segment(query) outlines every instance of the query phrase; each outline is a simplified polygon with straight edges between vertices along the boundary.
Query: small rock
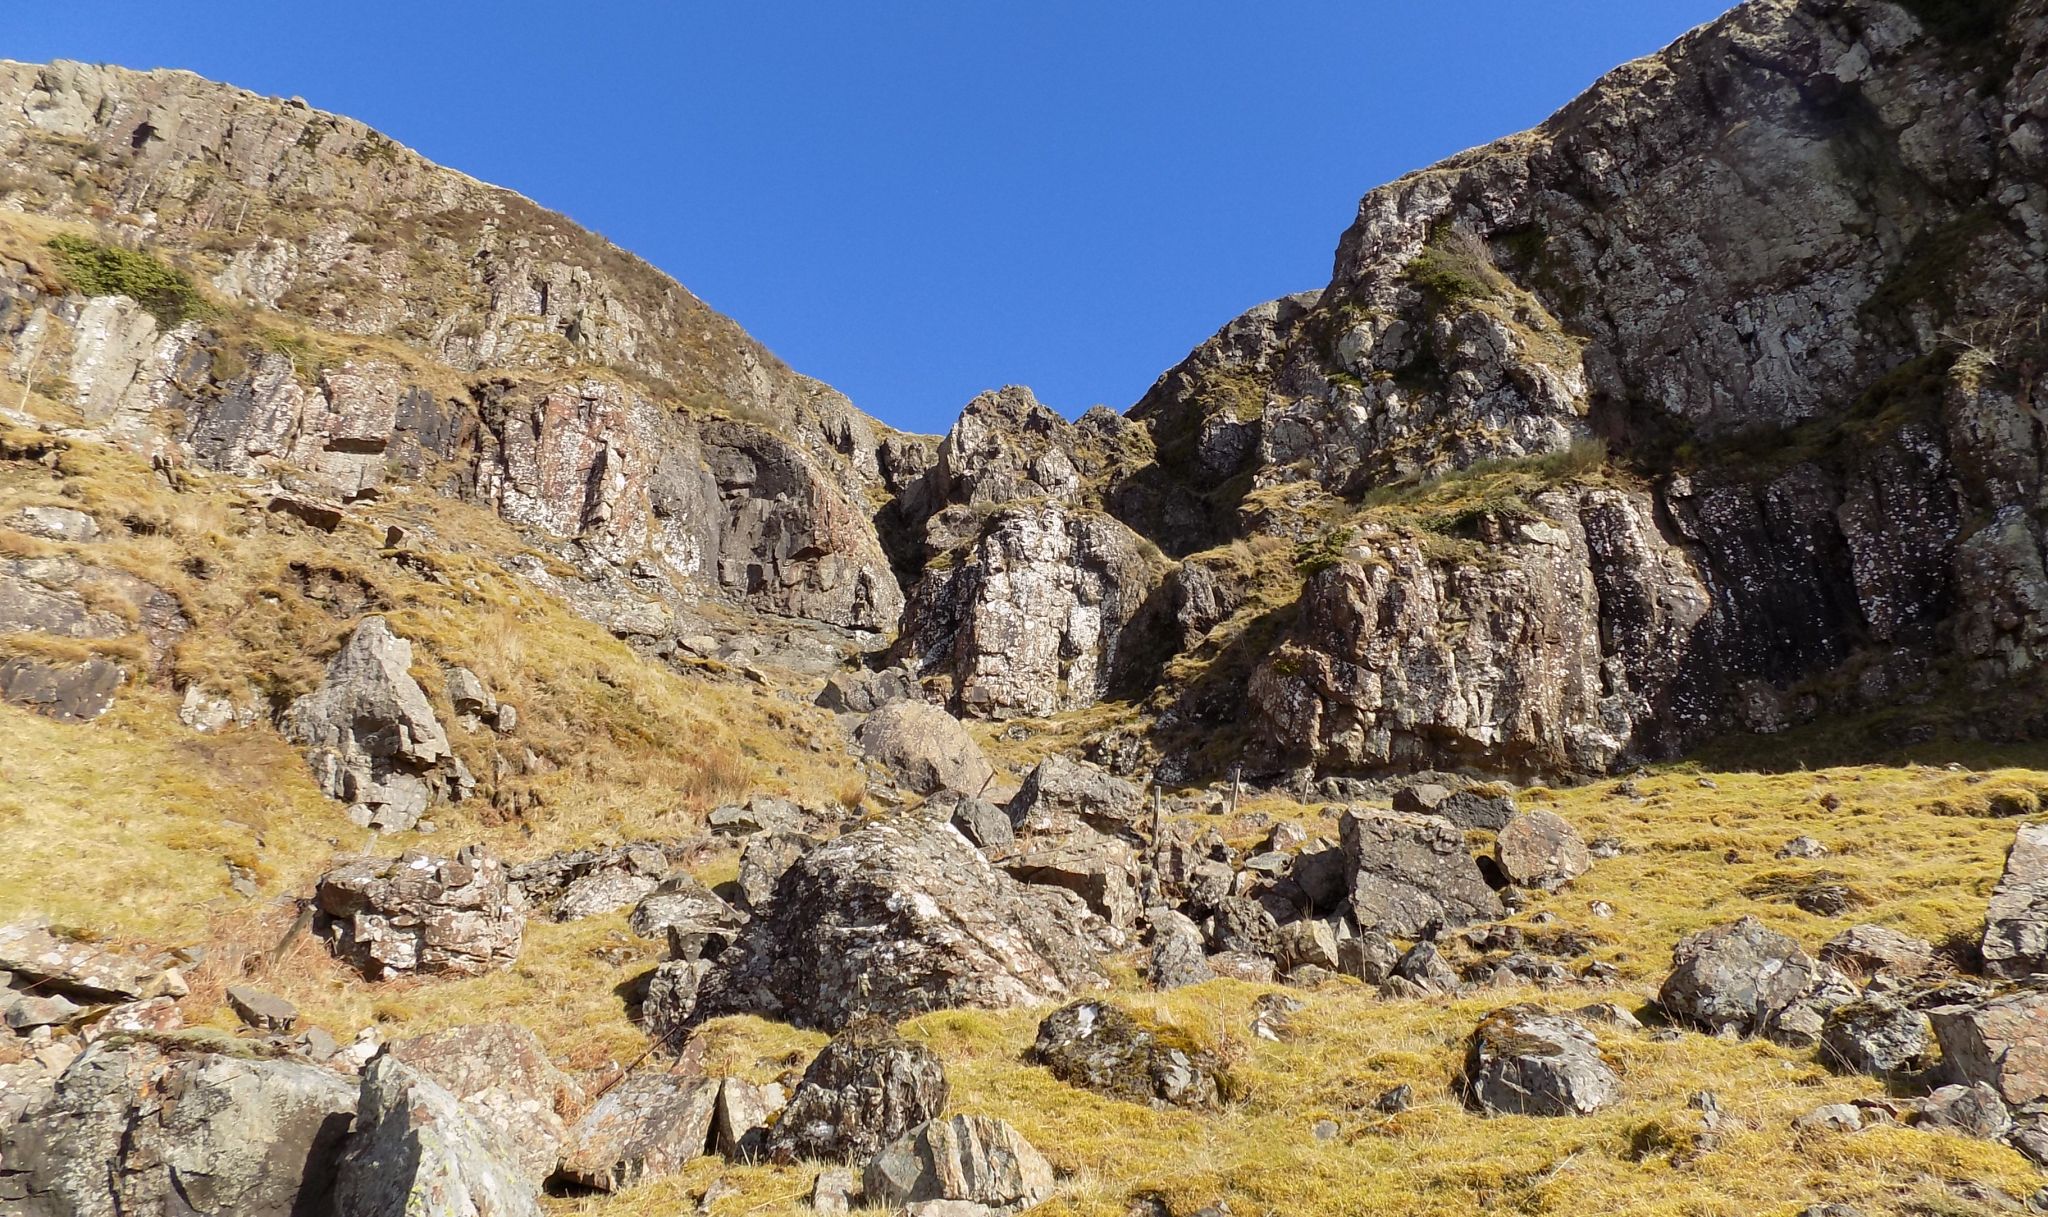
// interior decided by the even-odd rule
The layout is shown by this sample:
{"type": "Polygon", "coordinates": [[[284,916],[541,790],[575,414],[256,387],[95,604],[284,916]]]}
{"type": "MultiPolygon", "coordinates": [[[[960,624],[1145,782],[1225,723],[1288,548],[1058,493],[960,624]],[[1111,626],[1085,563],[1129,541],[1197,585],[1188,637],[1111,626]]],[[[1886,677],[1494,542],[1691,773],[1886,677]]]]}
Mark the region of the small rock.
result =
{"type": "Polygon", "coordinates": [[[1803,1132],[1835,1132],[1852,1133],[1860,1130],[1865,1125],[1862,1110],[1852,1104],[1838,1103],[1821,1106],[1793,1120],[1793,1129],[1803,1132]]]}
{"type": "Polygon", "coordinates": [[[1804,995],[1815,977],[1815,965],[1791,938],[1773,931],[1751,916],[1690,936],[1673,948],[1674,968],[1661,987],[1660,1003],[1673,1018],[1714,1034],[1729,1029],[1738,1034],[1754,1034],[1766,1029],[1776,1015],[1804,995]]]}
{"type": "Polygon", "coordinates": [[[1930,1042],[1927,1018],[1922,1012],[1879,1000],[1864,1000],[1841,1006],[1827,1014],[1820,1040],[1822,1059],[1835,1067],[1847,1071],[1885,1077],[1918,1069],[1924,1064],[1930,1042]]]}
{"type": "Polygon", "coordinates": [[[1202,983],[1215,977],[1206,957],[1202,932],[1191,919],[1173,909],[1157,909],[1151,915],[1153,944],[1148,963],[1147,980],[1153,988],[1164,990],[1202,983]]]}
{"type": "Polygon", "coordinates": [[[247,986],[236,985],[228,987],[225,994],[227,1003],[245,1025],[254,1029],[278,1033],[289,1033],[296,1026],[298,1011],[295,1005],[275,995],[247,986]]]}
{"type": "Polygon", "coordinates": [[[1373,1105],[1377,1111],[1388,1114],[1399,1114],[1407,1111],[1413,1106],[1413,1088],[1407,1084],[1399,1084],[1383,1092],[1374,1100],[1373,1105]]]}
{"type": "Polygon", "coordinates": [[[1643,1024],[1636,1016],[1618,1004],[1611,1002],[1602,1002],[1581,1007],[1574,1013],[1588,1021],[1600,1023],[1626,1030],[1639,1031],[1643,1029],[1643,1024]]]}
{"type": "Polygon", "coordinates": [[[1780,847],[1775,856],[1779,859],[1818,859],[1828,855],[1829,851],[1821,842],[1811,836],[1801,835],[1790,840],[1780,847]]]}
{"type": "Polygon", "coordinates": [[[1341,1132],[1341,1128],[1335,1121],[1328,1119],[1322,1119],[1315,1122],[1311,1130],[1312,1136],[1319,1142],[1330,1142],[1335,1140],[1341,1132]]]}
{"type": "Polygon", "coordinates": [[[1844,931],[1822,947],[1819,953],[1820,961],[1866,976],[1873,976],[1883,970],[1903,979],[1917,978],[1934,971],[1937,959],[1935,946],[1927,941],[1881,926],[1859,925],[1844,931]]]}
{"type": "Polygon", "coordinates": [[[836,1215],[849,1214],[859,1199],[858,1187],[853,1171],[844,1167],[829,1167],[819,1173],[814,1183],[810,1201],[812,1209],[819,1214],[836,1215]]]}
{"type": "Polygon", "coordinates": [[[646,1181],[671,1175],[705,1152],[720,1084],[717,1080],[647,1071],[628,1074],[595,1102],[570,1131],[560,1166],[561,1174],[582,1186],[613,1193],[646,1181]]]}
{"type": "Polygon", "coordinates": [[[1588,855],[1593,860],[1605,860],[1620,857],[1624,850],[1623,842],[1618,838],[1610,836],[1595,838],[1588,846],[1588,855]]]}
{"type": "Polygon", "coordinates": [[[1938,1088],[1921,1101],[1918,1108],[1919,1124],[1986,1140],[1997,1140],[2006,1136],[2012,1127],[2011,1115],[1996,1089],[1982,1081],[1970,1085],[1955,1084],[1938,1088]]]}
{"type": "Polygon", "coordinates": [[[1169,1045],[1116,1006],[1097,1001],[1074,1002],[1046,1017],[1040,1025],[1030,1057],[1063,1082],[1123,1100],[1159,1107],[1212,1108],[1221,1102],[1220,1065],[1205,1054],[1169,1045]]]}
{"type": "Polygon", "coordinates": [[[1442,993],[1455,993],[1460,985],[1460,979],[1457,973],[1443,957],[1434,944],[1429,942],[1419,942],[1404,953],[1395,965],[1394,975],[1412,982],[1423,990],[1442,993]]]}

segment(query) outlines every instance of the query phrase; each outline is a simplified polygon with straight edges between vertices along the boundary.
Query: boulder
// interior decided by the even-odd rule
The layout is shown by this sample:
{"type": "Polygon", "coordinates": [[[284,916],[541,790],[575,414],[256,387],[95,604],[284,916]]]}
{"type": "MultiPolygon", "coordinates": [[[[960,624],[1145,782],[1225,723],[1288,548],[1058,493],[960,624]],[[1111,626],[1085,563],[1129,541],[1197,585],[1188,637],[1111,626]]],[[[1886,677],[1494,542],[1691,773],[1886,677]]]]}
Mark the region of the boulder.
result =
{"type": "Polygon", "coordinates": [[[1484,1113],[1547,1116],[1584,1116],[1611,1106],[1620,1096],[1619,1078],[1603,1057],[1595,1037],[1577,1020],[1529,1006],[1513,1006],[1492,1012],[1477,1027],[1469,1040],[1462,1081],[1463,1090],[1469,1102],[1484,1113]]]}
{"type": "Polygon", "coordinates": [[[1117,1099],[1156,1107],[1213,1108],[1220,1104],[1229,1083],[1220,1063],[1209,1054],[1189,1046],[1168,1043],[1159,1033],[1144,1027],[1120,1008],[1101,1001],[1085,1000],[1064,1006],[1041,1021],[1030,1057],[1045,1067],[1060,1081],[1117,1099]]]}
{"type": "Polygon", "coordinates": [[[1365,931],[1352,938],[1339,942],[1339,972],[1376,986],[1385,981],[1392,975],[1402,953],[1387,937],[1375,931],[1365,931]]]}
{"type": "Polygon", "coordinates": [[[1273,915],[1257,899],[1233,895],[1218,902],[1207,924],[1207,945],[1212,952],[1225,952],[1271,958],[1275,956],[1279,946],[1279,928],[1273,915]]]}
{"type": "Polygon", "coordinates": [[[837,1029],[863,1013],[899,1019],[949,1005],[995,1008],[1051,1002],[1103,982],[1088,941],[1085,909],[1070,893],[1019,883],[998,869],[951,826],[902,817],[865,826],[807,852],[783,877],[766,911],[748,923],[705,980],[695,1018],[752,1012],[810,1027],[837,1029]]]}
{"type": "Polygon", "coordinates": [[[941,708],[921,702],[904,700],[887,704],[870,715],[855,732],[864,757],[887,772],[906,788],[922,795],[949,789],[979,797],[995,780],[995,769],[961,723],[941,708]]]}
{"type": "Polygon", "coordinates": [[[1014,827],[1006,810],[986,800],[954,792],[942,791],[927,801],[926,810],[941,814],[974,845],[986,851],[999,850],[1014,842],[1014,827]]]}
{"type": "Polygon", "coordinates": [[[472,845],[450,860],[409,851],[396,859],[360,858],[345,862],[319,879],[315,896],[319,914],[315,927],[328,938],[334,953],[374,981],[407,974],[479,975],[511,966],[520,951],[525,920],[524,901],[508,881],[504,866],[472,845]]]}
{"type": "Polygon", "coordinates": [[[720,1082],[715,1079],[651,1071],[631,1072],[599,1097],[570,1130],[559,1172],[573,1183],[611,1193],[674,1173],[707,1150],[720,1082]]]}
{"type": "Polygon", "coordinates": [[[1932,943],[1888,928],[1874,925],[1859,925],[1842,932],[1823,946],[1818,955],[1821,962],[1867,977],[1886,971],[1899,979],[1915,979],[1930,973],[1937,965],[1936,949],[1932,943]]]}
{"type": "Polygon", "coordinates": [[[1178,911],[1161,908],[1150,912],[1153,943],[1147,966],[1147,982],[1154,988],[1164,990],[1202,983],[1215,977],[1207,962],[1202,931],[1193,921],[1178,911]]]}
{"type": "Polygon", "coordinates": [[[934,1120],[903,1136],[869,1161],[862,1171],[864,1202],[870,1206],[908,1206],[931,1217],[949,1217],[952,1212],[1014,1212],[1034,1207],[1049,1196],[1055,1180],[1050,1165],[1011,1125],[979,1115],[958,1115],[946,1120],[934,1120]],[[961,1205],[965,1208],[939,1208],[940,1204],[961,1205]]]}
{"type": "Polygon", "coordinates": [[[1995,1088],[1983,1082],[1970,1084],[1954,1084],[1937,1088],[1917,1104],[1917,1125],[1987,1140],[1996,1140],[2004,1137],[2014,1128],[2011,1113],[1995,1088]]]}
{"type": "Polygon", "coordinates": [[[166,968],[147,959],[92,942],[56,935],[44,923],[29,921],[0,926],[0,969],[32,984],[37,993],[70,997],[89,1002],[128,1002],[169,991],[178,984],[166,968]]]}
{"type": "Polygon", "coordinates": [[[766,1152],[769,1133],[786,1105],[782,1088],[775,1084],[760,1085],[740,1078],[728,1077],[721,1084],[713,1121],[712,1138],[717,1152],[729,1161],[754,1162],[761,1160],[766,1152]]]}
{"type": "Polygon", "coordinates": [[[1927,1018],[1922,1012],[1887,1001],[1874,999],[1854,1002],[1836,1008],[1826,1016],[1820,1042],[1822,1059],[1840,1070],[1885,1077],[1916,1070],[1924,1064],[1931,1041],[1927,1018]]]}
{"type": "Polygon", "coordinates": [[[732,931],[743,925],[747,918],[689,873],[678,871],[665,879],[637,903],[629,917],[629,925],[633,932],[645,938],[660,939],[666,937],[670,928],[679,926],[732,931]]]}
{"type": "Polygon", "coordinates": [[[1987,1083],[2013,1108],[2048,1099],[2048,991],[2022,991],[1980,1002],[1939,1007],[1928,1011],[1947,1073],[1956,1081],[1967,1084],[1987,1083]]]}
{"type": "Polygon", "coordinates": [[[751,836],[742,848],[737,881],[742,898],[749,912],[757,912],[767,904],[782,876],[799,857],[818,843],[817,839],[807,834],[793,831],[772,831],[751,836]]]}
{"type": "Polygon", "coordinates": [[[1714,1034],[1726,1030],[1746,1035],[1767,1031],[1776,1015],[1804,995],[1816,977],[1816,965],[1791,938],[1773,931],[1751,916],[1683,938],[1673,950],[1674,967],[1661,987],[1659,1001],[1671,1018],[1714,1034]]]}
{"type": "Polygon", "coordinates": [[[322,686],[296,701],[286,710],[279,727],[288,739],[305,747],[317,780],[327,794],[350,805],[350,816],[359,824],[391,832],[413,829],[454,768],[448,738],[423,690],[410,675],[412,644],[394,634],[381,616],[365,617],[330,663],[322,686]]]}
{"type": "Polygon", "coordinates": [[[1076,895],[1109,928],[1111,945],[1121,946],[1136,928],[1140,909],[1138,856],[1124,841],[1078,825],[1062,835],[1032,839],[1024,851],[1001,857],[1000,868],[1022,883],[1061,888],[1076,895]]]}
{"type": "Polygon", "coordinates": [[[1816,963],[1812,980],[1803,994],[1775,1014],[1762,1032],[1768,1039],[1784,1046],[1805,1049],[1819,1046],[1829,1017],[1837,1009],[1857,1002],[1862,995],[1858,985],[1846,974],[1830,965],[1816,963]]]}
{"type": "Polygon", "coordinates": [[[1566,821],[1553,813],[1539,810],[1517,813],[1499,830],[1494,857],[1509,882],[1521,886],[1555,891],[1585,872],[1592,863],[1582,836],[1566,821]]]}
{"type": "Polygon", "coordinates": [[[1434,943],[1425,941],[1415,944],[1398,959],[1392,971],[1394,976],[1407,980],[1425,991],[1450,994],[1458,991],[1462,980],[1456,971],[1443,957],[1434,943]]]}
{"type": "Polygon", "coordinates": [[[856,1021],[834,1038],[812,1061],[766,1141],[768,1154],[776,1160],[858,1161],[871,1156],[908,1131],[936,1117],[944,1109],[949,1089],[942,1062],[927,1046],[902,1038],[888,1024],[873,1018],[856,1021]]]}
{"type": "Polygon", "coordinates": [[[334,1197],[337,1212],[353,1217],[539,1217],[539,1179],[521,1165],[514,1147],[474,1117],[456,1097],[398,1060],[385,1055],[371,1062],[363,1077],[357,1125],[338,1169],[334,1197]]]}
{"type": "Polygon", "coordinates": [[[868,714],[893,702],[920,698],[922,693],[914,665],[900,664],[878,671],[863,670],[836,674],[829,679],[815,700],[815,705],[839,713],[868,714]]]}
{"type": "Polygon", "coordinates": [[[2048,970],[2048,824],[2024,824],[2019,827],[1999,881],[1989,901],[1981,949],[1985,974],[2013,980],[2048,970]]]}
{"type": "Polygon", "coordinates": [[[205,1053],[178,1057],[143,1044],[89,1047],[12,1125],[0,1129],[0,1206],[29,1215],[62,1214],[71,1217],[186,1217],[197,1212],[242,1217],[292,1217],[323,1210],[333,1187],[336,1168],[357,1107],[357,1088],[353,1081],[300,1061],[249,1059],[205,1053]]]}
{"type": "Polygon", "coordinates": [[[1351,911],[1358,928],[1406,938],[1417,937],[1433,927],[1452,927],[1502,916],[1503,908],[1466,849],[1462,830],[1444,820],[1428,816],[1365,809],[1346,811],[1340,822],[1342,845],[1347,865],[1351,911]]]}
{"type": "Polygon", "coordinates": [[[564,1114],[581,1106],[580,1087],[551,1062],[533,1032],[514,1024],[500,1023],[455,1028],[392,1042],[383,1057],[401,1063],[457,1100],[466,1116],[506,1146],[510,1164],[535,1188],[555,1170],[567,1132],[564,1114]]]}
{"type": "Polygon", "coordinates": [[[1303,966],[1315,966],[1334,972],[1342,971],[1340,944],[1336,930],[1329,921],[1311,919],[1292,922],[1279,928],[1277,964],[1283,972],[1303,966]]]}
{"type": "Polygon", "coordinates": [[[258,1030],[282,1033],[289,1033],[297,1023],[298,1011],[295,1005],[273,994],[244,985],[231,985],[224,991],[227,1003],[245,1025],[258,1030]]]}
{"type": "Polygon", "coordinates": [[[1011,823],[1022,832],[1059,831],[1075,819],[1101,832],[1141,839],[1150,815],[1138,787],[1095,767],[1055,754],[1047,757],[1029,772],[1008,807],[1011,823]]]}
{"type": "Polygon", "coordinates": [[[1449,820],[1461,828],[1500,831],[1517,811],[1513,796],[1498,786],[1481,786],[1459,789],[1446,782],[1414,781],[1396,791],[1392,799],[1393,808],[1402,813],[1435,816],[1449,820]]]}

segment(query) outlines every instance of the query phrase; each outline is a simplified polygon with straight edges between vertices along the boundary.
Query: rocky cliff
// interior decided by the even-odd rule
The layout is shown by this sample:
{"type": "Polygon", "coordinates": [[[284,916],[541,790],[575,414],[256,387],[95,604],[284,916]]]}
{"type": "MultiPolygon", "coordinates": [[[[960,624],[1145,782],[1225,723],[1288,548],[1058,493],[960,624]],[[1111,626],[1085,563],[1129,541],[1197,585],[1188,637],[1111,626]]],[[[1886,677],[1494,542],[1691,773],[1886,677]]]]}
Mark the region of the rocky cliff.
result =
{"type": "Polygon", "coordinates": [[[668,278],[525,200],[432,165],[359,124],[189,77],[66,64],[0,66],[0,204],[26,224],[1,269],[0,336],[14,380],[53,386],[86,430],[162,457],[341,505],[420,488],[489,508],[540,545],[522,573],[648,651],[777,630],[815,674],[854,654],[905,664],[887,686],[974,718],[1049,718],[1114,702],[1128,708],[1086,742],[1097,758],[1178,781],[1234,763],[1305,776],[1452,766],[1519,775],[1596,772],[1724,737],[1853,722],[1890,745],[1939,733],[2039,734],[2048,607],[2037,361],[2048,353],[2048,7],[2035,0],[1753,0],[1658,55],[1618,69],[1545,124],[1371,191],[1339,244],[1327,287],[1251,309],[1167,373],[1131,411],[1064,419],[1016,387],[978,397],[943,440],[894,434],[779,361],[668,278]],[[80,235],[171,262],[200,282],[206,307],[186,309],[79,282],[80,235]]]}

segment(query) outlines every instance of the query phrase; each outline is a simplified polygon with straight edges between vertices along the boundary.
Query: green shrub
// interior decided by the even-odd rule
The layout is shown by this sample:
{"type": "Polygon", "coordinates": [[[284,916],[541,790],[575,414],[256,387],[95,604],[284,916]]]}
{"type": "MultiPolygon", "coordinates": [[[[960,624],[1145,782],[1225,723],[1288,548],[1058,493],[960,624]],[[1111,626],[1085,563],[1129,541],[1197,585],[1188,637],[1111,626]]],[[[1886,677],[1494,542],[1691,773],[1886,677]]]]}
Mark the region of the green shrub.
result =
{"type": "Polygon", "coordinates": [[[73,288],[89,296],[119,295],[135,300],[168,328],[205,311],[207,305],[188,275],[148,254],[109,245],[81,236],[66,234],[52,238],[47,245],[57,257],[63,275],[73,288]]]}
{"type": "Polygon", "coordinates": [[[1407,266],[1405,272],[1407,279],[1431,298],[1437,307],[1503,296],[1508,290],[1502,274],[1493,264],[1482,242],[1461,230],[1448,229],[1434,237],[1407,266]]]}

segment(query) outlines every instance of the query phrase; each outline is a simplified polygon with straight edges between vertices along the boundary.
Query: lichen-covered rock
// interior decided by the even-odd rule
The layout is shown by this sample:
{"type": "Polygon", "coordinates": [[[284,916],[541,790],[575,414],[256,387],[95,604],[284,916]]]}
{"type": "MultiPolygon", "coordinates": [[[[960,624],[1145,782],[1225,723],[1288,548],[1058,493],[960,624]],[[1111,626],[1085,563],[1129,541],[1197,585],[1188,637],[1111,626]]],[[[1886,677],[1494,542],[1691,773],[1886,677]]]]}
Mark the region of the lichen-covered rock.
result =
{"type": "Polygon", "coordinates": [[[1584,1116],[1612,1105],[1620,1096],[1620,1078],[1605,1060],[1593,1035],[1574,1019],[1528,1006],[1515,1006],[1492,1012],[1481,1022],[1470,1037],[1461,1083],[1470,1103],[1486,1113],[1546,1116],[1584,1116]]]}
{"type": "Polygon", "coordinates": [[[1025,884],[1055,887],[1075,894],[1102,923],[1109,942],[1120,947],[1136,929],[1140,910],[1138,854],[1123,841],[1085,827],[1077,827],[1063,835],[1033,838],[1020,852],[1005,853],[998,863],[1005,872],[1025,884]]]}
{"type": "Polygon", "coordinates": [[[28,920],[0,927],[0,973],[9,973],[33,984],[36,991],[95,1001],[128,1002],[166,992],[172,983],[164,966],[152,960],[88,941],[59,936],[43,923],[28,920]]]}
{"type": "Polygon", "coordinates": [[[737,882],[748,912],[758,912],[772,899],[775,888],[784,873],[806,852],[818,844],[817,838],[797,831],[768,831],[749,837],[741,852],[737,882]]]}
{"type": "Polygon", "coordinates": [[[1160,908],[1149,912],[1153,941],[1146,974],[1148,984],[1157,989],[1171,989],[1204,982],[1215,976],[1207,963],[1204,937],[1200,928],[1189,918],[1176,910],[1160,908]]]}
{"type": "Polygon", "coordinates": [[[424,692],[410,674],[412,644],[394,634],[382,616],[365,617],[331,661],[321,687],[291,704],[280,725],[286,737],[305,747],[317,781],[330,796],[349,804],[351,817],[365,826],[394,831],[413,828],[454,770],[448,738],[424,692]]]}
{"type": "Polygon", "coordinates": [[[63,1214],[72,1217],[183,1217],[195,1213],[235,1214],[240,1217],[296,1217],[322,1208],[331,1192],[340,1153],[358,1105],[354,1081],[301,1062],[245,1059],[213,1054],[175,1056],[142,1044],[89,1048],[12,1126],[0,1127],[0,1163],[4,1163],[8,1202],[28,1215],[63,1214]]]}
{"type": "Polygon", "coordinates": [[[373,1060],[363,1076],[357,1124],[336,1174],[334,1197],[336,1212],[355,1217],[539,1217],[539,1178],[519,1160],[517,1149],[496,1131],[475,1119],[463,1103],[438,1084],[391,1056],[373,1060]]]}
{"type": "Polygon", "coordinates": [[[673,1174],[707,1150],[720,1083],[714,1079],[643,1070],[629,1074],[598,1098],[570,1130],[560,1165],[560,1174],[577,1184],[605,1192],[614,1192],[673,1174]]]}
{"type": "Polygon", "coordinates": [[[658,965],[648,977],[641,1002],[641,1026],[651,1040],[671,1052],[679,1051],[692,1021],[704,979],[711,967],[710,961],[702,958],[673,959],[658,965]]]}
{"type": "Polygon", "coordinates": [[[466,1117],[504,1143],[511,1166],[535,1189],[555,1170],[567,1131],[564,1115],[580,1106],[581,1088],[553,1064],[532,1032],[514,1024],[498,1023],[456,1028],[392,1042],[383,1054],[441,1088],[459,1104],[466,1117]]]}
{"type": "Polygon", "coordinates": [[[1366,809],[1347,811],[1340,821],[1340,833],[1349,876],[1350,910],[1358,927],[1401,938],[1415,938],[1431,927],[1454,927],[1501,916],[1500,898],[1488,887],[1465,846],[1463,832],[1446,821],[1431,817],[1366,809]]]}
{"type": "Polygon", "coordinates": [[[903,1038],[879,1019],[862,1019],[845,1028],[813,1059],[767,1139],[768,1154],[780,1160],[858,1161],[868,1158],[905,1133],[936,1117],[944,1109],[949,1089],[943,1064],[927,1046],[903,1038]]]}
{"type": "Polygon", "coordinates": [[[1820,1041],[1822,1059],[1842,1070],[1884,1077],[1911,1071],[1923,1065],[1932,1041],[1925,1013],[1892,1002],[1874,999],[1847,1004],[1827,1013],[1820,1041]]]}
{"type": "Polygon", "coordinates": [[[1223,1067],[1208,1054],[1190,1046],[1168,1043],[1156,1032],[1142,1027],[1127,1012],[1104,1001],[1087,1000],[1063,1006],[1040,1022],[1030,1059],[1045,1066],[1060,1081],[1119,1099],[1157,1107],[1209,1108],[1218,1105],[1228,1084],[1223,1067]]]}
{"type": "Polygon", "coordinates": [[[1010,1125],[986,1116],[957,1115],[949,1119],[932,1121],[899,1139],[869,1161],[862,1171],[864,1201],[870,1205],[904,1206],[939,1217],[945,1211],[937,1205],[959,1204],[958,1212],[1006,1213],[1030,1209],[1050,1195],[1054,1181],[1051,1165],[1010,1125]]]}
{"type": "Polygon", "coordinates": [[[671,927],[684,926],[730,931],[745,923],[746,917],[688,872],[678,871],[669,875],[635,905],[627,921],[633,932],[643,937],[660,939],[665,936],[671,927]]]}
{"type": "Polygon", "coordinates": [[[1059,1000],[1075,989],[1101,985],[1079,900],[1065,892],[1021,884],[996,868],[951,827],[907,817],[878,822],[820,845],[800,858],[783,877],[767,910],[748,923],[732,946],[719,956],[699,996],[695,1018],[752,1012],[811,1027],[838,1028],[864,1013],[897,1019],[952,1005],[998,1008],[1059,1000]]]}
{"type": "Polygon", "coordinates": [[[473,845],[446,859],[408,851],[396,859],[361,858],[348,861],[321,877],[314,894],[320,916],[315,925],[329,940],[334,952],[373,981],[406,974],[479,975],[510,966],[520,952],[525,922],[524,901],[508,881],[502,864],[473,845]]]}
{"type": "Polygon", "coordinates": [[[2048,825],[2026,824],[2019,826],[2001,876],[1988,904],[1981,950],[1987,975],[2016,979],[2048,970],[2048,825]]]}
{"type": "Polygon", "coordinates": [[[1660,989],[1659,1002],[1672,1018],[1712,1033],[1728,1030],[1745,1035],[1768,1031],[1774,1018],[1808,992],[1816,977],[1816,966],[1792,938],[1771,930],[1752,916],[1691,935],[1673,947],[1673,968],[1660,989]]]}
{"type": "Polygon", "coordinates": [[[869,716],[856,732],[864,757],[883,769],[910,790],[925,795],[948,789],[979,797],[993,781],[996,773],[979,747],[958,720],[940,708],[920,702],[900,701],[886,705],[869,716]]]}
{"type": "Polygon", "coordinates": [[[1917,1103],[1917,1122],[1919,1126],[1987,1140],[1998,1140],[2012,1131],[2013,1121],[2010,1111],[1995,1088],[1981,1081],[1968,1084],[1953,1084],[1938,1088],[1917,1103]]]}
{"type": "Polygon", "coordinates": [[[1553,891],[1577,878],[1590,868],[1591,859],[1583,838],[1565,819],[1545,810],[1517,813],[1500,829],[1495,846],[1495,860],[1510,883],[1553,891]]]}

